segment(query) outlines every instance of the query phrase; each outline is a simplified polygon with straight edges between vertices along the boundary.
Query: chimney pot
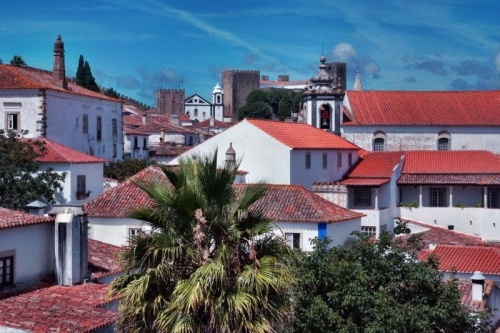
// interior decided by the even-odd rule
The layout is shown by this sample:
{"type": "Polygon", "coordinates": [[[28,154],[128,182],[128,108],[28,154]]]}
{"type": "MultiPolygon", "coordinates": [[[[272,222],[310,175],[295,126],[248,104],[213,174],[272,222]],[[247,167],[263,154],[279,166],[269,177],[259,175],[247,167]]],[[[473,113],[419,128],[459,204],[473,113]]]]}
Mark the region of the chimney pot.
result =
{"type": "Polygon", "coordinates": [[[472,286],[472,300],[475,301],[482,301],[483,299],[485,278],[480,271],[475,271],[473,275],[471,276],[472,286]]]}

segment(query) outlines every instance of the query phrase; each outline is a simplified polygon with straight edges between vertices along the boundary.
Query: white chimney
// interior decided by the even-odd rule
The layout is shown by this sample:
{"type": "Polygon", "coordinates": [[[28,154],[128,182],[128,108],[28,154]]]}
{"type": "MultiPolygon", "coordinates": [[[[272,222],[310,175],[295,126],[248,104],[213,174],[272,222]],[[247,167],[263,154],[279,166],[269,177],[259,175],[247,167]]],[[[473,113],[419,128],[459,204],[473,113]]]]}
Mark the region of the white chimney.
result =
{"type": "Polygon", "coordinates": [[[480,271],[475,271],[473,275],[472,277],[471,275],[472,287],[472,301],[482,301],[483,299],[485,278],[480,271]]]}
{"type": "Polygon", "coordinates": [[[55,217],[55,246],[56,274],[58,285],[71,286],[82,282],[89,277],[88,264],[88,223],[87,216],[81,207],[67,207],[59,206],[53,208],[48,214],[55,217]]]}
{"type": "Polygon", "coordinates": [[[210,119],[210,127],[214,127],[215,125],[215,120],[214,116],[211,116],[210,119]]]}
{"type": "Polygon", "coordinates": [[[143,113],[142,118],[142,123],[145,124],[147,123],[147,113],[143,113]]]}
{"type": "Polygon", "coordinates": [[[180,125],[180,122],[179,115],[173,114],[170,117],[170,121],[171,123],[176,125],[180,125]]]}

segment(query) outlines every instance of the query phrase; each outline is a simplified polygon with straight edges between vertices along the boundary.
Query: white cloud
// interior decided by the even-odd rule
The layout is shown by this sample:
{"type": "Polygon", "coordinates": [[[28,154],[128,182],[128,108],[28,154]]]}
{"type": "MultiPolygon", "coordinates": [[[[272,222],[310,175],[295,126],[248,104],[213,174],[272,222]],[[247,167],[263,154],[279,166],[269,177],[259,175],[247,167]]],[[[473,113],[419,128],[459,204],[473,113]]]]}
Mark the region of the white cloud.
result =
{"type": "Polygon", "coordinates": [[[500,51],[495,59],[495,66],[497,71],[500,72],[500,51]]]}
{"type": "Polygon", "coordinates": [[[355,49],[351,44],[345,43],[339,43],[333,48],[332,52],[336,60],[336,61],[340,61],[347,62],[350,60],[354,59],[357,57],[357,53],[355,49]]]}

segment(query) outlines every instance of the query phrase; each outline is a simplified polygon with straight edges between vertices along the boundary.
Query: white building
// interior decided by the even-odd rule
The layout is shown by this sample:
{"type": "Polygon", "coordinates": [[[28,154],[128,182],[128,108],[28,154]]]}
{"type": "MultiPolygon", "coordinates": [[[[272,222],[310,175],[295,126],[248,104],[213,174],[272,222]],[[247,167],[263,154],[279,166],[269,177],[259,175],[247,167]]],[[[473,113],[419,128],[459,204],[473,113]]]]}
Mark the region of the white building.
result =
{"type": "Polygon", "coordinates": [[[24,137],[31,138],[46,138],[88,154],[104,158],[111,161],[121,160],[123,156],[122,113],[122,102],[99,93],[88,90],[68,81],[65,76],[64,57],[64,46],[59,35],[54,45],[54,67],[52,72],[31,68],[6,65],[0,65],[0,129],[18,131],[23,130],[28,132],[24,137]]]}
{"type": "Polygon", "coordinates": [[[56,204],[75,205],[81,205],[90,200],[100,195],[103,191],[103,170],[104,164],[107,160],[93,156],[88,155],[60,144],[48,139],[21,139],[27,143],[42,142],[44,149],[36,159],[39,164],[39,170],[44,171],[50,168],[59,173],[66,173],[66,177],[64,182],[62,191],[57,193],[55,198],[56,204]]]}
{"type": "Polygon", "coordinates": [[[500,147],[498,143],[500,136],[500,91],[347,91],[343,104],[343,119],[341,129],[343,137],[364,149],[369,151],[428,150],[487,150],[500,154],[500,147]]]}
{"type": "MultiPolygon", "coordinates": [[[[302,123],[292,123],[252,119],[246,119],[195,147],[178,157],[183,158],[208,155],[218,149],[218,162],[221,166],[225,161],[224,153],[231,144],[237,155],[237,159],[241,161],[240,169],[248,172],[246,180],[250,183],[264,180],[271,184],[297,184],[308,188],[316,181],[329,181],[341,179],[346,172],[358,159],[358,147],[338,136],[302,123]]],[[[178,164],[178,158],[168,164],[172,165],[178,164]]]]}
{"type": "Polygon", "coordinates": [[[124,127],[123,131],[124,139],[124,157],[134,159],[149,159],[149,139],[150,133],[139,131],[128,127],[124,127]]]}
{"type": "Polygon", "coordinates": [[[186,116],[190,117],[191,120],[196,120],[201,122],[211,117],[212,104],[197,94],[194,94],[185,99],[185,112],[186,116]]]}

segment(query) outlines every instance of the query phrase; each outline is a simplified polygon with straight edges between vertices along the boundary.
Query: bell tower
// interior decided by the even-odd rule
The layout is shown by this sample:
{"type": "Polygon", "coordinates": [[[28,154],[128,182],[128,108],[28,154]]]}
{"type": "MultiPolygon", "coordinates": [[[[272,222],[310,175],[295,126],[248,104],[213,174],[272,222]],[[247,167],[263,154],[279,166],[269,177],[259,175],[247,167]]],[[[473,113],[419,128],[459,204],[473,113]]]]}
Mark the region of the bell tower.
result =
{"type": "Polygon", "coordinates": [[[211,114],[210,116],[219,121],[224,121],[224,96],[223,92],[221,88],[217,83],[213,90],[212,95],[212,107],[211,114]]]}
{"type": "Polygon", "coordinates": [[[305,90],[303,95],[301,115],[302,120],[312,126],[340,135],[340,127],[342,120],[342,105],[345,92],[342,88],[342,78],[338,77],[336,83],[334,77],[329,74],[325,56],[321,56],[319,70],[318,74],[311,78],[305,90]]]}

